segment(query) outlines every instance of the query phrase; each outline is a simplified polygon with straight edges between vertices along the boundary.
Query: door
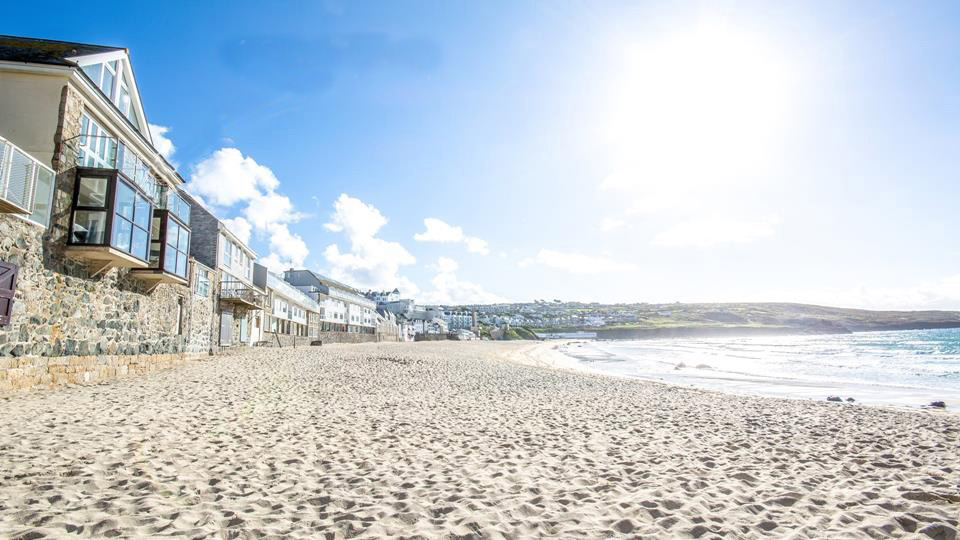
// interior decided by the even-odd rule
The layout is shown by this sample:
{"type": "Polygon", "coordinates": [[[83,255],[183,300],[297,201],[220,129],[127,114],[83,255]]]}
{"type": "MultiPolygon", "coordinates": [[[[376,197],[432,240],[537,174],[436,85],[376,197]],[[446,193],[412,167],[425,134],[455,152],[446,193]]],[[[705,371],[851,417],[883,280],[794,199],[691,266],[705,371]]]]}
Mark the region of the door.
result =
{"type": "Polygon", "coordinates": [[[221,314],[220,329],[220,346],[231,346],[233,343],[233,328],[234,324],[233,309],[232,307],[222,308],[221,314]]]}
{"type": "Polygon", "coordinates": [[[252,316],[252,326],[249,344],[254,345],[262,340],[261,325],[261,314],[258,312],[252,316]]]}

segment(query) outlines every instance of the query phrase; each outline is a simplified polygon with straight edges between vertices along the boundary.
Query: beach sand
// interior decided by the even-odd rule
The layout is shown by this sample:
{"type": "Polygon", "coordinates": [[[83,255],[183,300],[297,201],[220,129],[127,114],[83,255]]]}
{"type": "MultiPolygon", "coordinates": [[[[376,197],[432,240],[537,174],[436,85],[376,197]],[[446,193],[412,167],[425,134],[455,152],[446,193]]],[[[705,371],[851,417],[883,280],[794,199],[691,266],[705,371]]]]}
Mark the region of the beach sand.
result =
{"type": "Polygon", "coordinates": [[[256,350],[195,363],[173,370],[106,384],[8,395],[0,401],[0,538],[210,536],[218,538],[586,538],[621,537],[684,538],[956,538],[960,514],[960,416],[938,411],[907,411],[845,404],[739,396],[577,372],[545,344],[427,342],[256,350]]]}

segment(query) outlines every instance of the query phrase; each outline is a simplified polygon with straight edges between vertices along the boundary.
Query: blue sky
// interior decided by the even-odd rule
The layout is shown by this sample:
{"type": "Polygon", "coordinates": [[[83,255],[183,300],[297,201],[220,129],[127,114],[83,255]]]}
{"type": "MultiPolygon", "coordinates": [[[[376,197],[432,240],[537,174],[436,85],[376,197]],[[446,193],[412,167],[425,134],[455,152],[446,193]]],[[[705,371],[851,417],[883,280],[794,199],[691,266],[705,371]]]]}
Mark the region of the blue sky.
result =
{"type": "Polygon", "coordinates": [[[103,3],[78,13],[75,2],[44,6],[44,17],[23,3],[6,8],[1,33],[129,47],[148,118],[176,147],[172,157],[192,191],[203,197],[275,267],[302,264],[364,287],[398,287],[422,300],[462,302],[556,298],[591,301],[799,301],[872,308],[960,308],[960,211],[960,69],[960,4],[953,2],[489,2],[103,3]]]}

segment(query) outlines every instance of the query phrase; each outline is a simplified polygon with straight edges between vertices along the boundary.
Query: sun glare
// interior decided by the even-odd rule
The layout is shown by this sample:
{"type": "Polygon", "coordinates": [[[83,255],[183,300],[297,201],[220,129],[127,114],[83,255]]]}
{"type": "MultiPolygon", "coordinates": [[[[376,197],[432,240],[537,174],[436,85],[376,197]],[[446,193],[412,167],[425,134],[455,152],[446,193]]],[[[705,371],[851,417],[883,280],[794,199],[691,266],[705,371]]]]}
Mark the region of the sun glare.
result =
{"type": "Polygon", "coordinates": [[[770,43],[757,36],[718,25],[701,25],[692,31],[668,36],[655,41],[626,47],[617,67],[603,130],[613,169],[602,185],[609,188],[635,188],[647,195],[645,204],[655,206],[662,203],[660,195],[675,195],[748,181],[775,154],[784,129],[791,93],[787,78],[788,64],[776,54],[770,43]]]}

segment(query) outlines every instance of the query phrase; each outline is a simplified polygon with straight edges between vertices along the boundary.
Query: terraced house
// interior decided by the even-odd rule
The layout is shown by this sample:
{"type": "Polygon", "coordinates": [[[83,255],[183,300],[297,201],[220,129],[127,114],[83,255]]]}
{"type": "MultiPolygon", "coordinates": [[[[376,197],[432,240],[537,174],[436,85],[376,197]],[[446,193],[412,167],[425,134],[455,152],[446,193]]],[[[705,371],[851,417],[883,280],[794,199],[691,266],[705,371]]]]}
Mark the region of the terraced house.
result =
{"type": "Polygon", "coordinates": [[[191,206],[191,218],[196,232],[194,241],[191,246],[191,255],[208,270],[198,278],[209,282],[216,300],[214,308],[213,336],[215,344],[220,347],[251,346],[261,341],[264,320],[263,307],[266,297],[266,269],[255,264],[258,255],[227,228],[225,224],[212,213],[188,196],[191,206]]]}
{"type": "Polygon", "coordinates": [[[184,180],[154,147],[129,54],[126,49],[0,35],[0,389],[96,380],[151,370],[184,360],[187,351],[205,352],[210,342],[210,318],[195,314],[208,313],[213,293],[199,294],[189,286],[195,269],[189,256],[191,242],[190,205],[178,190],[184,180]]]}

